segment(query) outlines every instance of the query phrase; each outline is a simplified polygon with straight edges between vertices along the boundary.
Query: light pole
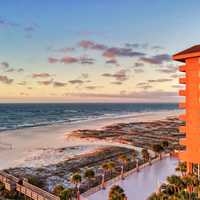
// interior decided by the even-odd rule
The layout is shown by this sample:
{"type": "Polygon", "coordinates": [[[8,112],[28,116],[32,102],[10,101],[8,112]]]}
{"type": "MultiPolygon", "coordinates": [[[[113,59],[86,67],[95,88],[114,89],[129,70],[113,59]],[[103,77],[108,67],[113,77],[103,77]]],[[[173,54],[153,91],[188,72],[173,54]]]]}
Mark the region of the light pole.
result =
{"type": "Polygon", "coordinates": [[[140,160],[136,159],[136,167],[138,173],[139,171],[139,161],[140,160]]]}
{"type": "Polygon", "coordinates": [[[80,200],[80,183],[78,183],[77,186],[77,200],[80,200]]]}
{"type": "Polygon", "coordinates": [[[122,164],[121,169],[121,180],[124,180],[124,175],[123,177],[124,173],[124,166],[122,164]]]}
{"type": "Polygon", "coordinates": [[[105,189],[105,172],[104,174],[103,172],[102,177],[101,189],[105,189]]]}

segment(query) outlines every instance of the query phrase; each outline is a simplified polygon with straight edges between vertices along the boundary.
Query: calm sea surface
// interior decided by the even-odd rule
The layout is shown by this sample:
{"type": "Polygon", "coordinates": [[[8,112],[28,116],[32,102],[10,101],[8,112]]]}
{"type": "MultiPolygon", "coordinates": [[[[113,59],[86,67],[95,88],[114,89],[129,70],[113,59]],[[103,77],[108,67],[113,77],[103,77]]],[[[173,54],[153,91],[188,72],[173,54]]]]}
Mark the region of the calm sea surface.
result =
{"type": "Polygon", "coordinates": [[[111,103],[107,104],[101,103],[86,104],[88,103],[74,104],[70,103],[62,104],[53,104],[47,103],[49,104],[0,104],[0,131],[11,130],[30,127],[51,125],[57,123],[70,123],[87,120],[103,118],[110,117],[114,117],[134,114],[146,112],[160,111],[169,110],[177,110],[177,104],[155,104],[141,103],[127,104],[111,103]]]}

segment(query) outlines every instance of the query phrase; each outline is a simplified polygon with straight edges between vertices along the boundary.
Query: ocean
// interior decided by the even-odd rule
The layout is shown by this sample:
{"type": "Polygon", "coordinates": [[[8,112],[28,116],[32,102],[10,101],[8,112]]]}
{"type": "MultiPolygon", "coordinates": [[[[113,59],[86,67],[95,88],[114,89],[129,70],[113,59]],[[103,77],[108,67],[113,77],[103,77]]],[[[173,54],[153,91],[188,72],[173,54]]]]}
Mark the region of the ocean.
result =
{"type": "Polygon", "coordinates": [[[82,121],[89,120],[104,118],[109,117],[125,116],[147,112],[151,112],[169,110],[174,110],[178,109],[178,105],[174,103],[167,104],[165,103],[156,103],[152,104],[148,103],[104,103],[50,103],[34,104],[0,104],[0,132],[8,130],[12,130],[26,128],[31,127],[44,126],[56,124],[61,123],[74,123],[82,121]]]}

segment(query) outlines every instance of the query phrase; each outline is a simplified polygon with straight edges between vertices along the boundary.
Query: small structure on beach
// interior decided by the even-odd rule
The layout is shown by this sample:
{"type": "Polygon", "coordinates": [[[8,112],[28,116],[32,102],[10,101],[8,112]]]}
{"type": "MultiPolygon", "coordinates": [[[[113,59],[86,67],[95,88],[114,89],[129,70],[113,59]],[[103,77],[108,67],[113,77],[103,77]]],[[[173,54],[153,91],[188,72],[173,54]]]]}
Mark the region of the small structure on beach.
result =
{"type": "Polygon", "coordinates": [[[197,45],[176,54],[172,57],[175,61],[179,61],[185,63],[179,67],[179,71],[183,72],[185,73],[185,77],[179,79],[179,84],[185,84],[185,89],[179,91],[179,95],[185,97],[185,102],[179,104],[179,107],[185,109],[185,114],[179,116],[181,120],[185,121],[185,125],[180,127],[180,132],[185,133],[185,138],[180,140],[180,144],[185,146],[187,150],[179,152],[179,156],[180,160],[187,162],[187,173],[193,173],[193,164],[198,164],[198,174],[200,177],[200,118],[200,89],[199,85],[200,81],[200,45],[197,45]]]}

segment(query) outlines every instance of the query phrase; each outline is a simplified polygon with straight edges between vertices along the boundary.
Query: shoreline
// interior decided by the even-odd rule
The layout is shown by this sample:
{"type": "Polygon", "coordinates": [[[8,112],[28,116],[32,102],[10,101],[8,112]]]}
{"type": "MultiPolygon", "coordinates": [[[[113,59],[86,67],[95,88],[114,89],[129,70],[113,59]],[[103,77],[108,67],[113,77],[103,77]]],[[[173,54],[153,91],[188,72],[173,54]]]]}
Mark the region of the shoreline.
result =
{"type": "MultiPolygon", "coordinates": [[[[23,158],[25,163],[27,158],[32,153],[37,151],[39,149],[50,149],[54,150],[60,148],[78,146],[84,145],[79,140],[78,142],[68,141],[65,138],[66,134],[68,134],[75,130],[80,129],[100,129],[107,125],[111,125],[119,123],[139,122],[159,120],[171,116],[177,116],[179,110],[172,110],[170,111],[161,111],[141,113],[137,115],[124,117],[124,116],[116,118],[98,119],[76,123],[50,126],[38,127],[17,130],[13,131],[9,131],[1,132],[0,137],[0,143],[3,142],[3,143],[12,144],[12,149],[5,150],[1,150],[0,155],[0,163],[1,169],[3,169],[11,167],[15,167],[18,160],[23,160],[23,158]]],[[[79,154],[77,151],[77,155],[79,154]]]]}

